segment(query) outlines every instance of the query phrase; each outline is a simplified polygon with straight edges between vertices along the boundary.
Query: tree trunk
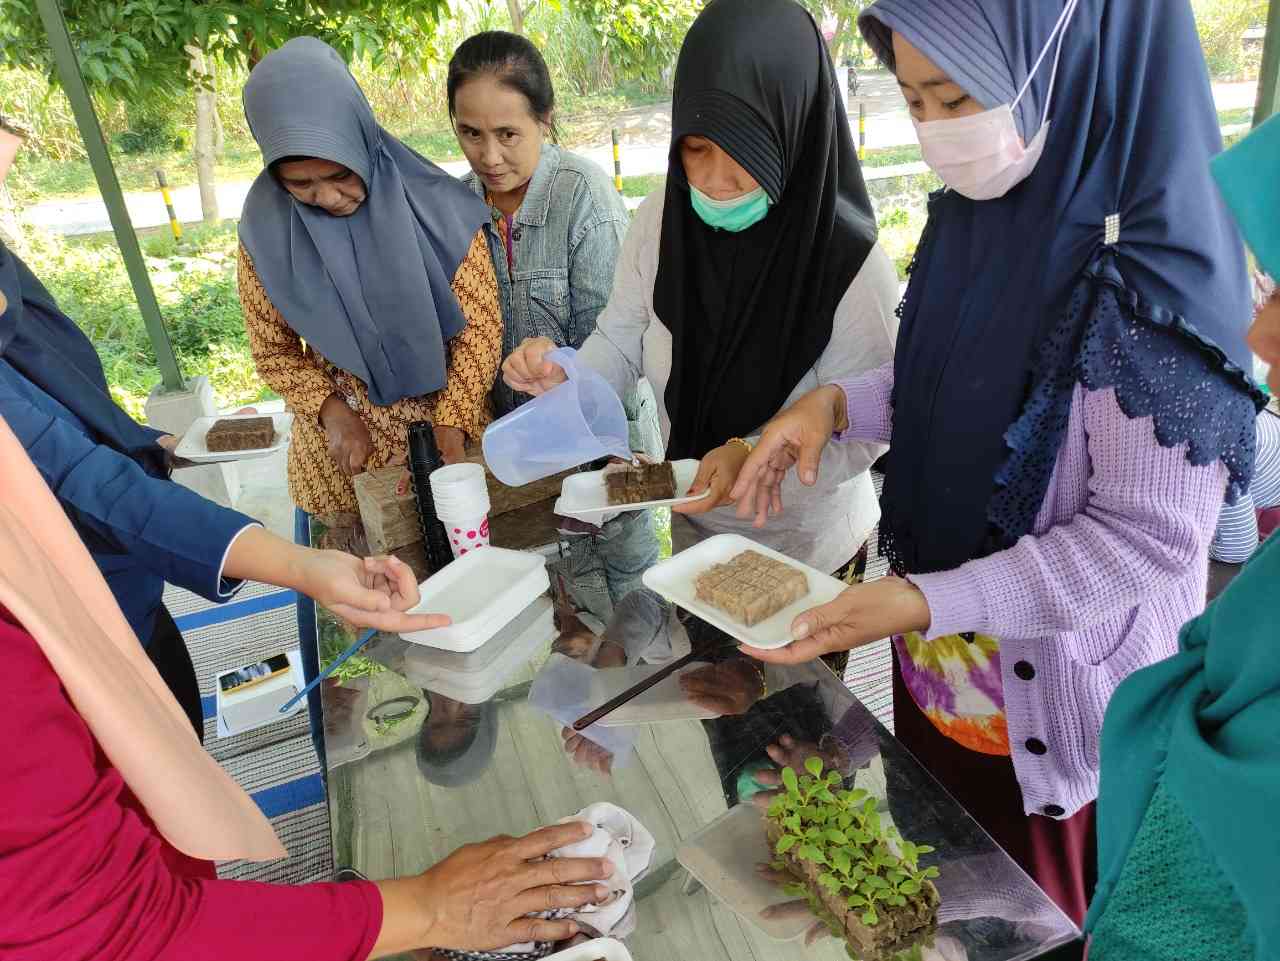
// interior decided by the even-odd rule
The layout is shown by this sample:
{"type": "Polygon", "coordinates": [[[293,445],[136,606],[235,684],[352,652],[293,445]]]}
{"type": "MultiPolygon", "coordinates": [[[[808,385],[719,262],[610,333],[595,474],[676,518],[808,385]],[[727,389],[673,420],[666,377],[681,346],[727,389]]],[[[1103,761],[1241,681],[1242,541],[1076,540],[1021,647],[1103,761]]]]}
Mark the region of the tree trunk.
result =
{"type": "Polygon", "coordinates": [[[520,0],[507,0],[507,4],[511,20],[513,33],[524,34],[524,12],[521,6],[520,0]]]}
{"type": "Polygon", "coordinates": [[[214,152],[217,159],[222,159],[225,155],[226,148],[224,126],[217,106],[216,91],[213,99],[212,110],[214,125],[214,152]]]}
{"type": "Polygon", "coordinates": [[[207,68],[203,52],[193,46],[188,46],[187,51],[190,57],[190,68],[195,84],[197,126],[195,144],[195,155],[203,219],[207,223],[215,223],[220,220],[215,179],[217,124],[216,96],[212,87],[212,77],[207,68]]]}

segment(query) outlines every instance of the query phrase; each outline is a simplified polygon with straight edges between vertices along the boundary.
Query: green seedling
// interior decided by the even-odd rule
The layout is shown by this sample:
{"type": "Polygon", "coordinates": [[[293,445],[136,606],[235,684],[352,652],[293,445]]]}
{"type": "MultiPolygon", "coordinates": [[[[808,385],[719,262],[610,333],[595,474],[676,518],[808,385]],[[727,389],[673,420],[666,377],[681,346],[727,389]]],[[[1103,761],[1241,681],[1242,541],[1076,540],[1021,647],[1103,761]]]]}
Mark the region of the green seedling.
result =
{"type": "MultiPolygon", "coordinates": [[[[782,772],[783,791],[771,804],[767,815],[784,832],[774,845],[775,867],[785,867],[784,855],[822,867],[817,882],[831,896],[843,899],[848,908],[859,910],[862,923],[872,928],[881,922],[885,908],[906,906],[939,871],[933,866],[921,868],[918,859],[934,850],[929,845],[918,845],[902,838],[896,828],[883,826],[875,798],[862,789],[844,789],[838,771],[825,772],[822,760],[814,756],[806,761],[804,775],[786,767],[782,772]]],[[[806,898],[819,917],[828,915],[810,886],[798,883],[785,886],[787,895],[806,898]]]]}

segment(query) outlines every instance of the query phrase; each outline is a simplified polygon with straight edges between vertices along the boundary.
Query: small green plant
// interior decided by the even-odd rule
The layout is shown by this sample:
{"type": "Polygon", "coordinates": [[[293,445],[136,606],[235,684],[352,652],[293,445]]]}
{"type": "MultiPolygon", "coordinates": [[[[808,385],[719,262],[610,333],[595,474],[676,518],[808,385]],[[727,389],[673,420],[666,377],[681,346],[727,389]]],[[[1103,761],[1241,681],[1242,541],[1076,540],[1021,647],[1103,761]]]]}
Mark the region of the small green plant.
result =
{"type": "Polygon", "coordinates": [[[920,857],[933,851],[929,845],[918,845],[903,839],[897,829],[883,824],[875,799],[862,789],[842,789],[842,776],[836,771],[823,772],[823,760],[813,756],[805,762],[806,774],[798,775],[790,766],[782,770],[783,792],[769,808],[768,815],[778,836],[773,849],[779,860],[773,865],[776,870],[791,870],[786,857],[815,867],[816,882],[829,897],[820,899],[810,884],[790,883],[784,889],[790,896],[807,898],[815,911],[837,934],[844,936],[826,907],[836,899],[858,914],[863,925],[874,928],[888,908],[907,906],[911,898],[922,894],[938,874],[937,867],[919,867],[920,857]]]}

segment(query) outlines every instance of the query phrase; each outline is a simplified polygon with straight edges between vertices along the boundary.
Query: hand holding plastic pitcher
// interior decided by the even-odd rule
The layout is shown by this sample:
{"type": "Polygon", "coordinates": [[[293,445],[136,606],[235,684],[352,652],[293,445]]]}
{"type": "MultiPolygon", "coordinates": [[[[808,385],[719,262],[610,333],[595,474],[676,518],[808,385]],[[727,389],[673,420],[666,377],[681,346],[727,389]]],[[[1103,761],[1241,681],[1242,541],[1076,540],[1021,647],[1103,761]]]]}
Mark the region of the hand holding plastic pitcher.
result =
{"type": "Polygon", "coordinates": [[[555,343],[545,336],[525,339],[505,361],[502,368],[504,380],[511,389],[534,396],[538,396],[565,382],[566,375],[562,367],[547,359],[547,354],[556,349],[555,343]]]}
{"type": "Polygon", "coordinates": [[[531,388],[540,394],[488,426],[482,440],[485,463],[496,478],[507,486],[518,487],[610,456],[631,459],[628,422],[621,399],[606,378],[575,361],[576,352],[568,347],[546,352],[549,340],[528,342],[507,363],[520,369],[507,382],[518,389],[531,388]]]}

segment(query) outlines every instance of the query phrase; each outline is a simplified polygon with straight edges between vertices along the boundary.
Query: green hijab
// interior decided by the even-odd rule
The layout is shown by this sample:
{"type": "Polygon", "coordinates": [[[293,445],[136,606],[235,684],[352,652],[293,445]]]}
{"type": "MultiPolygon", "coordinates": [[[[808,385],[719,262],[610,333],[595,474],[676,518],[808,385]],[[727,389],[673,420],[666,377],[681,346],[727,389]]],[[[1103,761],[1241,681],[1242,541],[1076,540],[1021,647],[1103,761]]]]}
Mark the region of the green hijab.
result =
{"type": "Polygon", "coordinates": [[[1109,892],[1122,872],[1158,784],[1177,802],[1199,834],[1218,869],[1232,885],[1231,895],[1243,906],[1258,959],[1280,955],[1280,911],[1277,907],[1276,865],[1280,863],[1280,616],[1275,595],[1280,582],[1280,535],[1270,539],[1221,596],[1182,630],[1178,655],[1132,675],[1117,690],[1108,709],[1101,739],[1101,789],[1098,803],[1099,891],[1085,926],[1092,927],[1106,910],[1109,892]]]}

